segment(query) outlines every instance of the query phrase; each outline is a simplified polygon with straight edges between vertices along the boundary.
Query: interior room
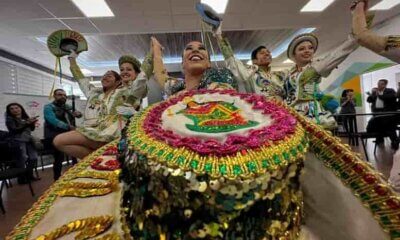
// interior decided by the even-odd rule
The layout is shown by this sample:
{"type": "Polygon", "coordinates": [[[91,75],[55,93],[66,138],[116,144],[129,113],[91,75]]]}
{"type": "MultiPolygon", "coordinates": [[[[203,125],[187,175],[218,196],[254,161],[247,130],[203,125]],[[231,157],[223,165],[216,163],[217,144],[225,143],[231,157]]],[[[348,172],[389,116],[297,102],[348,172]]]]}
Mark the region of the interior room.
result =
{"type": "Polygon", "coordinates": [[[399,0],[110,0],[1,0],[0,6],[0,121],[0,239],[14,240],[35,239],[311,239],[331,240],[338,239],[400,239],[400,4],[399,0]]]}

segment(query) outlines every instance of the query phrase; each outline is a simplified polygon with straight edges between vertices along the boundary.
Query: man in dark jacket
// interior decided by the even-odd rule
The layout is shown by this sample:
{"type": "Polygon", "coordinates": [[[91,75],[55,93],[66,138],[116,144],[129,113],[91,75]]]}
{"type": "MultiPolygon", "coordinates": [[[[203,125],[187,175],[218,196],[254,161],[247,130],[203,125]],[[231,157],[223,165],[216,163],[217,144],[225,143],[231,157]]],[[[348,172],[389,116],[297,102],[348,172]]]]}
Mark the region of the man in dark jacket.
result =
{"type": "Polygon", "coordinates": [[[54,101],[44,106],[44,116],[45,122],[44,127],[45,147],[52,148],[53,152],[54,160],[53,168],[54,176],[54,180],[56,180],[61,176],[62,164],[64,158],[64,154],[56,149],[52,144],[54,138],[59,134],[75,129],[74,124],[74,117],[80,117],[83,115],[77,111],[72,111],[72,107],[65,103],[67,99],[66,92],[62,89],[56,89],[53,93],[54,101]]]}
{"type": "Polygon", "coordinates": [[[371,103],[371,108],[372,112],[379,112],[396,111],[397,107],[396,98],[396,92],[394,89],[390,88],[386,88],[387,84],[388,84],[388,80],[384,79],[382,79],[378,81],[378,87],[372,89],[372,93],[368,95],[367,102],[371,103]]]}
{"type": "MultiPolygon", "coordinates": [[[[371,103],[371,109],[373,113],[384,112],[392,112],[397,110],[396,93],[394,89],[390,88],[386,88],[388,80],[384,79],[378,80],[378,87],[372,89],[372,93],[367,97],[367,102],[371,103]]],[[[397,150],[399,143],[396,133],[397,119],[397,115],[379,116],[380,115],[372,117],[368,124],[367,131],[372,132],[372,127],[374,130],[374,132],[378,132],[386,136],[390,136],[392,148],[397,150]]],[[[384,141],[383,137],[379,137],[376,139],[376,143],[379,144],[383,143],[384,141]]]]}

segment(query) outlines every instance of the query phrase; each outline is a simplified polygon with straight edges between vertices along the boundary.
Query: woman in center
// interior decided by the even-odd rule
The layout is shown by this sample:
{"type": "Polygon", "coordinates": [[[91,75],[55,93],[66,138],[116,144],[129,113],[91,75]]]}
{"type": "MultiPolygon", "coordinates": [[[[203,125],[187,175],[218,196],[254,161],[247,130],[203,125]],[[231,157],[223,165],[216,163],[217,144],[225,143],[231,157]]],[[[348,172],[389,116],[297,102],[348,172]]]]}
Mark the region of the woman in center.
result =
{"type": "Polygon", "coordinates": [[[162,47],[156,38],[152,37],[153,62],[154,66],[154,72],[155,78],[168,95],[172,95],[184,90],[186,91],[200,89],[228,89],[233,88],[237,89],[237,84],[230,72],[225,69],[221,70],[211,68],[210,56],[203,43],[196,41],[192,41],[187,44],[182,54],[182,68],[184,75],[184,80],[170,77],[165,68],[162,58],[162,47]]]}
{"type": "Polygon", "coordinates": [[[302,198],[299,182],[299,178],[307,145],[303,138],[305,133],[293,116],[284,108],[266,100],[263,96],[239,93],[234,90],[236,84],[232,75],[227,71],[211,68],[209,54],[201,42],[193,41],[186,45],[182,55],[182,65],[184,80],[180,81],[169,77],[162,63],[162,47],[154,37],[152,41],[155,78],[172,95],[168,100],[152,106],[136,115],[123,133],[119,146],[122,169],[122,179],[126,187],[124,191],[121,209],[126,209],[125,216],[132,236],[136,239],[274,239],[282,238],[295,239],[300,233],[302,198]]]}

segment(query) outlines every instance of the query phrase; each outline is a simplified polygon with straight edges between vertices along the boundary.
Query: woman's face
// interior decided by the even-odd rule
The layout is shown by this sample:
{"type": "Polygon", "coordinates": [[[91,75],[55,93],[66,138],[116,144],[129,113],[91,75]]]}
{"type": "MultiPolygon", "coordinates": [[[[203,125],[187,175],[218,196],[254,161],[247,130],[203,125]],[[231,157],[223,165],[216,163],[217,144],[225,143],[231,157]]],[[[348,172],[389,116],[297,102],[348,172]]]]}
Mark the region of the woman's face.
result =
{"type": "Polygon", "coordinates": [[[349,91],[347,94],[348,97],[352,98],[354,96],[354,92],[353,91],[349,91]]]}
{"type": "Polygon", "coordinates": [[[296,64],[301,64],[301,65],[310,63],[312,61],[315,51],[313,46],[311,42],[307,41],[304,41],[296,46],[294,53],[294,56],[296,64]]]}
{"type": "Polygon", "coordinates": [[[103,88],[108,89],[117,87],[119,83],[119,81],[117,81],[113,73],[114,72],[108,71],[103,76],[101,81],[102,85],[103,88]]]}
{"type": "Polygon", "coordinates": [[[21,116],[22,110],[18,105],[11,105],[9,108],[10,112],[13,117],[21,116]]]}
{"type": "Polygon", "coordinates": [[[137,76],[137,73],[134,68],[132,64],[127,62],[122,64],[121,63],[120,70],[120,75],[122,79],[122,83],[125,85],[129,83],[130,82],[135,80],[137,76]]]}
{"type": "Polygon", "coordinates": [[[185,73],[186,72],[190,72],[193,74],[201,74],[207,69],[211,67],[211,64],[209,59],[209,55],[203,44],[199,42],[195,41],[188,43],[184,50],[183,54],[182,63],[182,67],[185,73]]]}

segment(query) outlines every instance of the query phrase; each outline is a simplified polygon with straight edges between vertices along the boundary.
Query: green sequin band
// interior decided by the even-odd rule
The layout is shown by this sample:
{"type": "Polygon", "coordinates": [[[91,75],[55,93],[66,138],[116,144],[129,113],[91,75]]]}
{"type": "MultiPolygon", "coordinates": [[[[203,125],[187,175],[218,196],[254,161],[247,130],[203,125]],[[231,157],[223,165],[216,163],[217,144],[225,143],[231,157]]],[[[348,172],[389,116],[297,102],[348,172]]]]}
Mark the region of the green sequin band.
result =
{"type": "Polygon", "coordinates": [[[213,178],[223,177],[235,179],[238,177],[248,178],[256,175],[274,171],[280,168],[285,168],[291,163],[303,161],[308,147],[308,141],[305,135],[304,129],[298,124],[294,132],[291,136],[287,136],[284,140],[271,143],[271,146],[262,146],[256,149],[238,152],[235,155],[222,157],[201,155],[184,147],[175,148],[163,142],[154,139],[148,136],[142,128],[142,124],[148,113],[152,111],[152,106],[134,117],[129,127],[128,132],[129,145],[132,149],[173,169],[180,169],[186,171],[192,171],[198,174],[208,174],[213,178]]]}

